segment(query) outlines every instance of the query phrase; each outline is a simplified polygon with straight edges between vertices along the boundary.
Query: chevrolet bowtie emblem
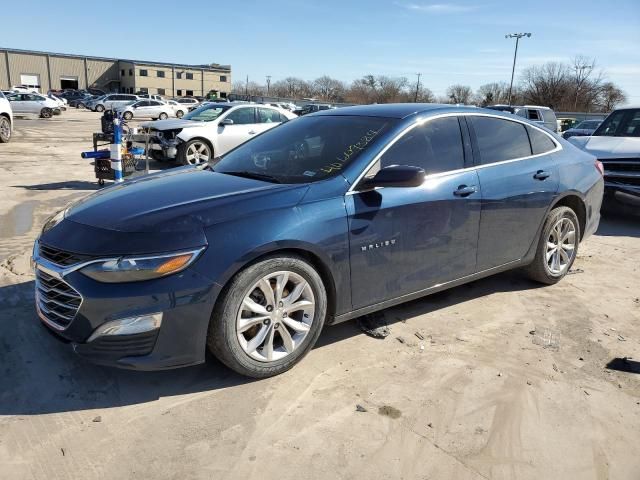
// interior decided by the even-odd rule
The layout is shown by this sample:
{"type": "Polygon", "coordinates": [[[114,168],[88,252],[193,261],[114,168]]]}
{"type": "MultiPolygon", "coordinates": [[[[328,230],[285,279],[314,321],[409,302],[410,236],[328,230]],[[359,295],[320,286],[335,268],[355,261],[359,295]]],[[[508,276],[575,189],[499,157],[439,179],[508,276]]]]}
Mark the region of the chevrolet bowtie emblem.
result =
{"type": "Polygon", "coordinates": [[[361,251],[365,252],[368,251],[375,249],[391,246],[395,245],[396,241],[395,239],[390,239],[392,240],[387,240],[379,242],[373,243],[367,245],[361,246],[361,251]]]}

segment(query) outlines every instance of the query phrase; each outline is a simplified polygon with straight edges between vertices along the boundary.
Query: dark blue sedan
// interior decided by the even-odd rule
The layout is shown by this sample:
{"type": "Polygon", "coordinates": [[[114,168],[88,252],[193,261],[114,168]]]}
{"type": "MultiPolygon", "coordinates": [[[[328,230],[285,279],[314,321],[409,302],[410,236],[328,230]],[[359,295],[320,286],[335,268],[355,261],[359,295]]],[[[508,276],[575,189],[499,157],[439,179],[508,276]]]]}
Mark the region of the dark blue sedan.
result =
{"type": "Polygon", "coordinates": [[[441,105],[400,104],[353,107],[324,111],[287,122],[234,149],[210,166],[186,167],[141,178],[107,188],[67,208],[48,221],[34,247],[37,311],[43,323],[81,355],[98,363],[136,369],[161,369],[203,363],[207,348],[230,368],[250,377],[268,377],[292,368],[313,346],[324,327],[509,269],[522,268],[536,281],[551,285],[566,275],[576,257],[579,243],[597,229],[603,190],[602,166],[595,158],[527,120],[492,110],[441,105]]]}

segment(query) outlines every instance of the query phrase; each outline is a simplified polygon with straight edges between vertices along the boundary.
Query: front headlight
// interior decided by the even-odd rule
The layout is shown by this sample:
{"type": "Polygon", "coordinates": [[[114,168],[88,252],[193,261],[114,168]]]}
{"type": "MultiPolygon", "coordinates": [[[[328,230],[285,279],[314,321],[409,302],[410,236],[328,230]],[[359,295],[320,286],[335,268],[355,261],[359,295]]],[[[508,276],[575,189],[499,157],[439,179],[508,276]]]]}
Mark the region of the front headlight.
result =
{"type": "Polygon", "coordinates": [[[67,209],[65,209],[58,212],[47,219],[44,224],[42,230],[42,234],[50,230],[57,225],[64,219],[66,215],[67,209]]]}
{"type": "Polygon", "coordinates": [[[90,264],[79,271],[85,275],[97,281],[105,283],[118,283],[144,281],[177,273],[185,269],[195,261],[203,251],[205,247],[198,249],[154,256],[137,256],[123,257],[90,264]]]}

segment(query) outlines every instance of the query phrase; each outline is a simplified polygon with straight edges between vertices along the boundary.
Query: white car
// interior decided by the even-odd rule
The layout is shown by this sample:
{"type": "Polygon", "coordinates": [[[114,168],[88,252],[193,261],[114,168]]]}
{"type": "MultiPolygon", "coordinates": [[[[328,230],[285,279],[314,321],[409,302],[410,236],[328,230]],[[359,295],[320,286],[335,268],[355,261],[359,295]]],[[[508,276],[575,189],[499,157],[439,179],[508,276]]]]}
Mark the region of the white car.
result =
{"type": "Polygon", "coordinates": [[[63,111],[66,110],[68,104],[67,100],[56,96],[50,93],[46,95],[48,96],[46,97],[52,100],[56,103],[58,108],[63,111]]]}
{"type": "Polygon", "coordinates": [[[165,103],[170,106],[173,110],[174,114],[177,118],[182,118],[187,112],[188,114],[189,109],[187,105],[180,103],[174,100],[169,100],[165,102],[165,103]]]}
{"type": "Polygon", "coordinates": [[[12,134],[13,118],[12,108],[10,102],[7,100],[2,92],[0,92],[0,143],[5,143],[9,142],[12,134]]]}
{"type": "Polygon", "coordinates": [[[12,109],[14,114],[34,114],[38,115],[42,118],[50,118],[54,114],[54,110],[59,109],[58,103],[47,97],[39,94],[29,93],[17,93],[8,97],[12,109]]]}
{"type": "Polygon", "coordinates": [[[257,135],[284,122],[297,118],[293,113],[278,108],[258,105],[208,102],[178,120],[164,120],[143,124],[142,128],[148,128],[151,133],[151,155],[158,160],[167,159],[176,160],[185,165],[192,165],[206,162],[225,153],[257,135]]]}
{"type": "Polygon", "coordinates": [[[612,112],[590,136],[571,136],[568,141],[594,156],[602,162],[604,169],[605,191],[605,200],[614,200],[621,209],[633,211],[640,215],[640,107],[625,107],[612,112]]]}
{"type": "Polygon", "coordinates": [[[184,105],[187,106],[188,110],[191,111],[200,106],[200,102],[197,99],[189,97],[179,97],[175,99],[176,102],[184,105]]]}
{"type": "Polygon", "coordinates": [[[173,107],[163,102],[155,100],[140,100],[135,102],[131,102],[127,105],[116,108],[116,112],[122,115],[125,120],[130,120],[134,118],[148,118],[165,120],[167,118],[176,116],[173,107]]]}

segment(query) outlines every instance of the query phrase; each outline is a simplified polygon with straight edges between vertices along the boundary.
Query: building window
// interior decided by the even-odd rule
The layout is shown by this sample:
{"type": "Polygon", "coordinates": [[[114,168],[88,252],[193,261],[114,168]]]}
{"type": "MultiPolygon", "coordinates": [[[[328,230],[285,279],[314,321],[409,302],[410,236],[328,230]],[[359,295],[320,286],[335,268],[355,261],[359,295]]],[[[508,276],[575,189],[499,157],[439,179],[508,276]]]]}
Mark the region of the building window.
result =
{"type": "Polygon", "coordinates": [[[220,92],[220,98],[227,98],[227,93],[225,92],[220,92]]]}
{"type": "Polygon", "coordinates": [[[125,71],[123,68],[121,71],[121,76],[125,76],[125,71]]]}
{"type": "Polygon", "coordinates": [[[148,76],[148,70],[144,69],[141,69],[140,72],[140,76],[146,76],[144,77],[148,76]]]}
{"type": "Polygon", "coordinates": [[[165,89],[163,88],[158,88],[157,91],[158,94],[161,95],[165,95],[165,89]]]}
{"type": "Polygon", "coordinates": [[[184,72],[176,72],[176,78],[178,79],[182,79],[182,73],[184,72]]]}
{"type": "Polygon", "coordinates": [[[165,78],[165,73],[166,72],[159,70],[157,72],[157,77],[160,78],[165,78]]]}
{"type": "Polygon", "coordinates": [[[182,96],[182,91],[183,90],[179,89],[177,91],[177,96],[182,96]]]}
{"type": "Polygon", "coordinates": [[[140,93],[143,94],[148,94],[149,92],[148,93],[148,88],[143,87],[141,88],[140,89],[140,93]]]}
{"type": "Polygon", "coordinates": [[[133,69],[129,69],[129,76],[133,76],[133,69]]]}
{"type": "Polygon", "coordinates": [[[193,96],[193,91],[191,90],[186,90],[186,96],[193,96]]]}
{"type": "Polygon", "coordinates": [[[220,82],[227,82],[227,77],[225,76],[220,76],[220,82]]]}
{"type": "Polygon", "coordinates": [[[186,73],[186,79],[189,80],[193,80],[193,73],[186,73]]]}

